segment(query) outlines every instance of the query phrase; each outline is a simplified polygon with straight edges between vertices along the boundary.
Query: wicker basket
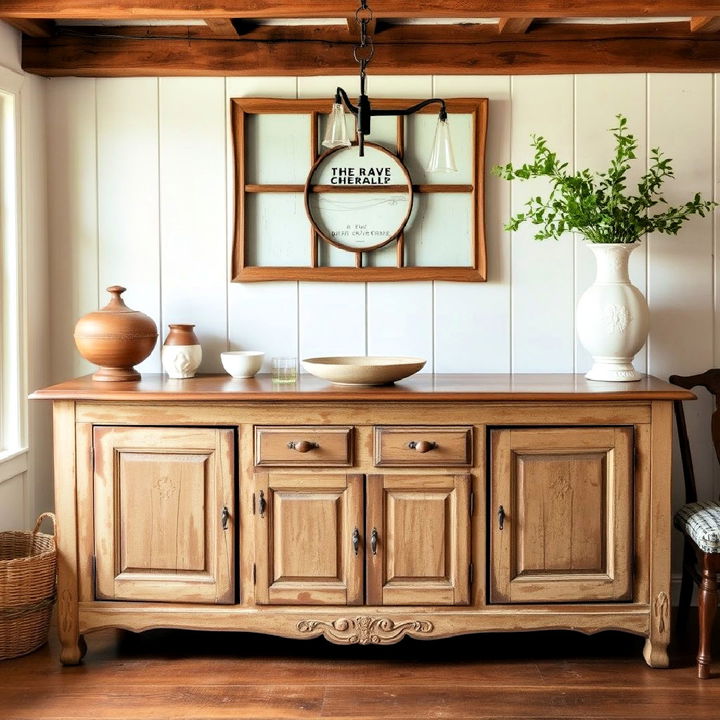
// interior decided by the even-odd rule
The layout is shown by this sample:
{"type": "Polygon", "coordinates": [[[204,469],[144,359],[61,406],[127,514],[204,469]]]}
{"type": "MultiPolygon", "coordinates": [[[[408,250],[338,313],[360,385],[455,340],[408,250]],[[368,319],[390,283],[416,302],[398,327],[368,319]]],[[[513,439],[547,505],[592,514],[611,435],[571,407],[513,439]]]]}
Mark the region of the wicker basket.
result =
{"type": "Polygon", "coordinates": [[[43,512],[38,518],[33,532],[6,531],[0,533],[0,660],[11,658],[30,653],[47,642],[50,617],[55,598],[56,576],[55,515],[43,512]],[[53,536],[39,532],[42,520],[47,517],[53,520],[53,536]]]}

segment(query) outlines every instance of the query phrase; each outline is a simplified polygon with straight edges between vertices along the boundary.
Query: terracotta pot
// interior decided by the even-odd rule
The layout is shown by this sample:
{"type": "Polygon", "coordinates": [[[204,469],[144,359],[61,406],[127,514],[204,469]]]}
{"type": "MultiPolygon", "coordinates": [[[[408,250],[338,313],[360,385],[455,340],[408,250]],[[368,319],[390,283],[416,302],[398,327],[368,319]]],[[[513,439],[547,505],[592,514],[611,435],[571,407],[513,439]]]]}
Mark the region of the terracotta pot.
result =
{"type": "Polygon", "coordinates": [[[164,369],[170,378],[177,379],[186,379],[194,376],[202,360],[202,350],[198,339],[193,330],[194,324],[169,324],[170,331],[164,342],[162,350],[162,361],[164,369]]]}
{"type": "Polygon", "coordinates": [[[141,362],[149,356],[155,346],[158,337],[157,328],[153,320],[145,314],[127,307],[121,297],[127,288],[120,286],[111,286],[106,289],[111,295],[111,301],[100,310],[87,314],[77,322],[74,333],[76,345],[81,355],[86,359],[100,367],[93,376],[94,381],[131,381],[140,379],[140,374],[132,367],[141,362]]]}

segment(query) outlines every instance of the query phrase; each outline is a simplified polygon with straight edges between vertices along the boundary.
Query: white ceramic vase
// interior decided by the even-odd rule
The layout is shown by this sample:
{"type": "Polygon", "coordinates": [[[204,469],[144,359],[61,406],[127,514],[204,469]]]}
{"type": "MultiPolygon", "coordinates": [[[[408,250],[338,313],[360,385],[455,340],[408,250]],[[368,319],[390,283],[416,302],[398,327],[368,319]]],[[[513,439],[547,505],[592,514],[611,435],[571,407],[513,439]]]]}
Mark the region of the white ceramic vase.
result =
{"type": "Polygon", "coordinates": [[[639,381],[643,376],[634,369],[632,362],[634,357],[646,341],[649,327],[649,314],[647,302],[638,288],[631,284],[628,272],[628,262],[630,254],[640,243],[586,243],[587,247],[594,252],[597,267],[595,282],[580,298],[576,314],[576,330],[581,343],[593,356],[594,365],[585,377],[590,380],[607,381],[639,381]]]}
{"type": "Polygon", "coordinates": [[[165,371],[171,379],[188,379],[194,376],[202,360],[202,349],[193,330],[194,324],[169,324],[170,331],[163,344],[161,357],[165,371]]]}

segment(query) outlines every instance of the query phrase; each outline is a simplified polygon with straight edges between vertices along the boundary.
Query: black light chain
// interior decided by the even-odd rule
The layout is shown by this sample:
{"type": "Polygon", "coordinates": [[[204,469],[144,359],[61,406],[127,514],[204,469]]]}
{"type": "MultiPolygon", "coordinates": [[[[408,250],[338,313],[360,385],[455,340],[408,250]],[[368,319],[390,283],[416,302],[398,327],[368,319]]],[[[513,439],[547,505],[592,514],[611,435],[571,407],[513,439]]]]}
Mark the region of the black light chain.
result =
{"type": "Polygon", "coordinates": [[[373,11],[368,7],[367,0],[360,0],[360,6],[356,9],[355,16],[355,20],[359,27],[360,40],[359,45],[355,46],[353,52],[355,60],[360,66],[361,85],[364,89],[365,77],[365,71],[374,56],[374,45],[372,37],[367,33],[367,27],[373,18],[373,11]]]}

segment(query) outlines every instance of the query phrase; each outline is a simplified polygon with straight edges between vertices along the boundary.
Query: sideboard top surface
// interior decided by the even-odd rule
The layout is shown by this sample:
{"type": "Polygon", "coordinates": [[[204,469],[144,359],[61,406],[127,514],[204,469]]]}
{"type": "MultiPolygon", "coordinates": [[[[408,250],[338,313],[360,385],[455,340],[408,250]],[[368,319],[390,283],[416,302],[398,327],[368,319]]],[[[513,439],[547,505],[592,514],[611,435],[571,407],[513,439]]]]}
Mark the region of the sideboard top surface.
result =
{"type": "Polygon", "coordinates": [[[474,402],[564,401],[568,402],[591,401],[638,401],[695,399],[693,393],[651,376],[638,381],[623,383],[589,381],[579,374],[416,374],[393,385],[375,387],[334,385],[310,375],[299,375],[296,383],[284,385],[274,384],[268,374],[249,379],[234,379],[227,375],[201,375],[185,380],[172,380],[161,374],[145,374],[137,382],[96,382],[90,375],[60,383],[34,392],[30,397],[34,399],[137,402],[158,401],[234,402],[323,401],[443,401],[474,402]]]}

